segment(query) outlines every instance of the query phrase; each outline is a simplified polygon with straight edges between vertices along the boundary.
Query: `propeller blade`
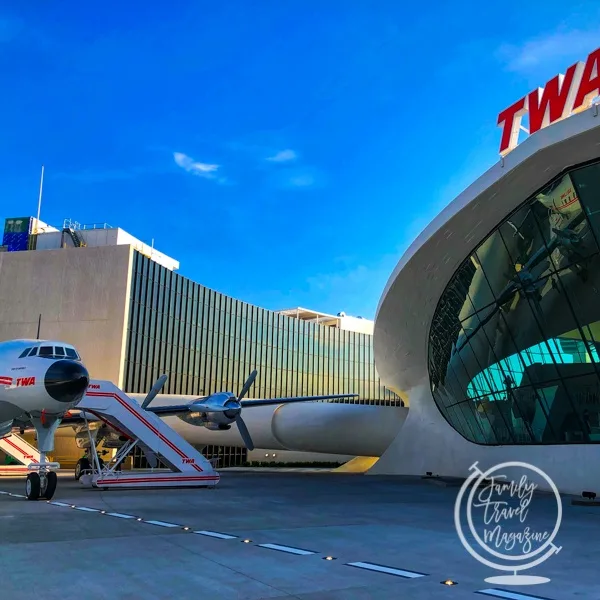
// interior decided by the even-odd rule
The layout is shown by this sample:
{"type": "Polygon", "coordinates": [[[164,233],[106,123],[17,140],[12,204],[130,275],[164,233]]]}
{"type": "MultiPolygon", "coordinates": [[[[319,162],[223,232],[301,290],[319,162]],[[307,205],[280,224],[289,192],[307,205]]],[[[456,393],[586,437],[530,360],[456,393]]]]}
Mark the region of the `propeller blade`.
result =
{"type": "Polygon", "coordinates": [[[240,415],[238,415],[235,420],[239,431],[245,445],[248,450],[254,450],[254,445],[252,439],[245,423],[240,415]]]}
{"type": "Polygon", "coordinates": [[[146,409],[163,387],[169,377],[165,373],[159,377],[159,379],[155,383],[141,405],[141,409],[146,409]]]}
{"type": "Polygon", "coordinates": [[[244,384],[244,385],[238,396],[238,400],[241,400],[247,393],[254,382],[258,373],[255,369],[250,375],[244,384]]]}

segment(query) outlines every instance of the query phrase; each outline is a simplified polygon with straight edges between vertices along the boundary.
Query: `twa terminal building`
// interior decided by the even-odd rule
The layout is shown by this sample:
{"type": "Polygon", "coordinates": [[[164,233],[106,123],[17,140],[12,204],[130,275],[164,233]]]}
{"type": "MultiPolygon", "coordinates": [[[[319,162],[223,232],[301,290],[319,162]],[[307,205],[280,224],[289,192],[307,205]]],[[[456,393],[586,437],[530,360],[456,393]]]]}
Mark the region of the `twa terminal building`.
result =
{"type": "Polygon", "coordinates": [[[505,461],[525,461],[545,471],[563,492],[580,494],[584,490],[600,491],[600,106],[595,102],[600,94],[600,49],[498,115],[501,132],[500,160],[445,208],[409,247],[390,277],[379,304],[374,331],[375,363],[383,383],[401,394],[409,408],[402,429],[369,473],[433,475],[465,477],[475,461],[483,471],[505,461]],[[519,145],[519,134],[524,128],[530,135],[519,145]]]}

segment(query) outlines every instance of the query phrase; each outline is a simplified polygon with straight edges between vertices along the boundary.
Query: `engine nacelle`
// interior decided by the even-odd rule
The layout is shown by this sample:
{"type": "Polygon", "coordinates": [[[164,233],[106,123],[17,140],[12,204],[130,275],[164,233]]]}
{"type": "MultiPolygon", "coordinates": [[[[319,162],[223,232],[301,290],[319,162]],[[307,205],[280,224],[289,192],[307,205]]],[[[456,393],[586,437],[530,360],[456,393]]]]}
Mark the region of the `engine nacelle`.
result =
{"type": "Polygon", "coordinates": [[[208,423],[220,426],[226,426],[226,429],[229,429],[231,425],[236,419],[228,416],[223,412],[213,412],[209,413],[206,413],[206,419],[208,423]]]}
{"type": "Polygon", "coordinates": [[[232,423],[234,423],[241,410],[241,405],[235,396],[229,392],[219,392],[193,402],[189,406],[190,412],[186,415],[181,415],[180,418],[186,422],[195,425],[203,425],[209,429],[214,430],[226,430],[230,428],[232,423]]]}
{"type": "Polygon", "coordinates": [[[205,425],[206,429],[213,431],[223,431],[231,429],[231,425],[229,424],[224,424],[211,422],[207,422],[205,425]]]}

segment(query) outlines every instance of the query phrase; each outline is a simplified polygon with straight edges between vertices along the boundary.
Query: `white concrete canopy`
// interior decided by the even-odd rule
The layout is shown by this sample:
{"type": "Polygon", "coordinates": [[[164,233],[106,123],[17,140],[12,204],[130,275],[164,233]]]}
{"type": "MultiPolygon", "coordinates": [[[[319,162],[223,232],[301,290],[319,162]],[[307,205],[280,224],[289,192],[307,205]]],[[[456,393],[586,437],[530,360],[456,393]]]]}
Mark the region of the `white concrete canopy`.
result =
{"type": "Polygon", "coordinates": [[[408,395],[409,415],[398,436],[371,471],[377,473],[422,474],[428,470],[443,475],[466,476],[470,465],[476,460],[491,464],[510,457],[530,458],[542,469],[546,468],[564,489],[579,492],[594,478],[600,493],[600,445],[556,446],[483,446],[467,441],[447,423],[435,404],[430,390],[428,367],[428,345],[431,323],[441,295],[461,264],[503,219],[554,178],[567,169],[600,157],[600,117],[597,105],[542,130],[529,138],[480,177],[444,209],[417,238],[402,257],[388,281],[377,310],[374,337],[376,367],[385,385],[408,395]]]}

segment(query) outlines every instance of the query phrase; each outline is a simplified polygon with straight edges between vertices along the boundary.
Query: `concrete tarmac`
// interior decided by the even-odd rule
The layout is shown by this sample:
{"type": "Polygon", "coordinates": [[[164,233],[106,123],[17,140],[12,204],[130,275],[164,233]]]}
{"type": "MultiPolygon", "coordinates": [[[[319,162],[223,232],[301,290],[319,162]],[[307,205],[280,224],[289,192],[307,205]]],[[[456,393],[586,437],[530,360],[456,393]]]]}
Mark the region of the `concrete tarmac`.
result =
{"type": "MultiPolygon", "coordinates": [[[[533,570],[534,574],[552,578],[549,583],[533,586],[492,585],[483,580],[499,573],[477,562],[462,546],[455,530],[453,513],[458,487],[438,487],[420,479],[306,472],[257,473],[224,471],[217,489],[121,490],[104,491],[84,488],[69,475],[60,478],[54,504],[25,500],[23,479],[0,478],[0,592],[1,598],[58,600],[166,598],[220,600],[289,599],[315,600],[458,599],[500,597],[522,600],[533,597],[552,599],[599,599],[598,566],[600,562],[600,507],[572,507],[569,498],[563,499],[563,522],[555,542],[563,549],[533,570]],[[459,583],[453,587],[440,584],[447,578],[459,583]],[[481,593],[491,589],[495,596],[481,593]]],[[[555,507],[550,496],[536,499],[536,520],[552,521],[555,507]]]]}

